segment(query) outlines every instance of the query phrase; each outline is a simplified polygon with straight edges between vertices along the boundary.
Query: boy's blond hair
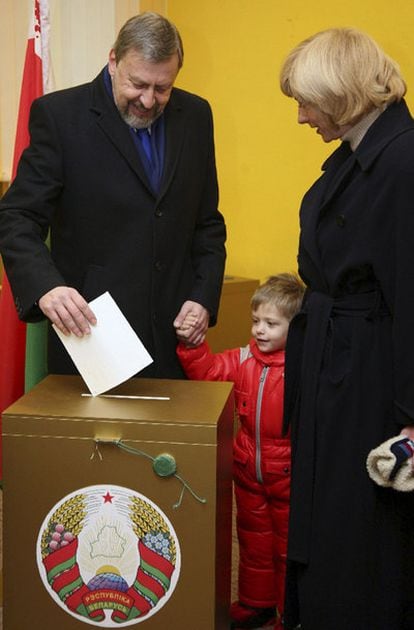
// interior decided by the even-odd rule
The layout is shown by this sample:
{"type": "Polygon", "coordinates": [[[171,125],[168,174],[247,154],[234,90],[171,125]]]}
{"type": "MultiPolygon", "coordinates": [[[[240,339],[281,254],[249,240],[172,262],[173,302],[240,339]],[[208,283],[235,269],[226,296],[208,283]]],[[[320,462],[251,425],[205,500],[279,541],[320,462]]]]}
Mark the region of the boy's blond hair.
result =
{"type": "Polygon", "coordinates": [[[251,299],[251,307],[254,312],[261,304],[268,303],[274,305],[279,311],[281,315],[290,321],[296,313],[300,310],[305,290],[305,286],[298,276],[293,273],[281,273],[277,275],[271,276],[261,285],[255,291],[251,299]]]}

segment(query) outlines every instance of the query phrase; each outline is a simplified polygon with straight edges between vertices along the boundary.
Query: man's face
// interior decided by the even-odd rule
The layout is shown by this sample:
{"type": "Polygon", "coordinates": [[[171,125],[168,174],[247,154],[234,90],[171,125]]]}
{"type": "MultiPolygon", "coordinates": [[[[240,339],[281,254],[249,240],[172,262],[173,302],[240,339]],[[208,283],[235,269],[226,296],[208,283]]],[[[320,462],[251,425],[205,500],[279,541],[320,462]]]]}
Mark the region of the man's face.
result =
{"type": "Polygon", "coordinates": [[[112,81],[112,85],[115,103],[124,121],[130,126],[136,128],[148,128],[162,112],[167,104],[170,97],[174,82],[179,70],[178,53],[164,61],[157,63],[146,61],[139,52],[130,49],[116,64],[114,51],[112,49],[109,56],[109,71],[112,81]]]}

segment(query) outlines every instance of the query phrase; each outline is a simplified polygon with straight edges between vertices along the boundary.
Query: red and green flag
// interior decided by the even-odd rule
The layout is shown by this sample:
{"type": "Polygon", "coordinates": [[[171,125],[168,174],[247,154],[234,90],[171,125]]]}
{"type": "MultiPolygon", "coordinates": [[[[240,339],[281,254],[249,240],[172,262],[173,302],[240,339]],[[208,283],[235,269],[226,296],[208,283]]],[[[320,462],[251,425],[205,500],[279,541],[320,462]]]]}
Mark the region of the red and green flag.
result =
{"type": "MultiPolygon", "coordinates": [[[[0,416],[4,410],[46,375],[46,337],[47,327],[46,323],[24,325],[18,318],[7,276],[4,272],[2,288],[0,296],[0,416]]],[[[15,178],[18,162],[23,151],[28,145],[30,139],[28,125],[30,109],[33,100],[50,90],[51,80],[51,71],[49,61],[49,11],[48,0],[34,0],[29,30],[24,66],[16,131],[11,179],[15,178]]],[[[1,453],[0,455],[0,474],[1,472],[1,453]]]]}

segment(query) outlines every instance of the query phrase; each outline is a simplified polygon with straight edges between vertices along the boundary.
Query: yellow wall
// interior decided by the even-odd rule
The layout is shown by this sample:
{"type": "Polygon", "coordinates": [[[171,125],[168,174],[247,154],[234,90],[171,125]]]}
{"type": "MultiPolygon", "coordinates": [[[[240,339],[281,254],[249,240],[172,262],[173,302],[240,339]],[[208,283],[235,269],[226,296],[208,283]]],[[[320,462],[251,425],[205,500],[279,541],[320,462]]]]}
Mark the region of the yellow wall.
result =
{"type": "MultiPolygon", "coordinates": [[[[121,25],[131,16],[139,12],[141,0],[49,0],[50,28],[49,47],[54,89],[61,89],[91,80],[100,70],[107,59],[109,50],[121,25]]],[[[4,60],[0,74],[0,180],[9,181],[11,175],[14,144],[23,68],[29,29],[33,13],[34,0],[0,0],[1,13],[0,26],[0,58],[4,60]]],[[[143,0],[144,9],[160,10],[167,0],[143,0]]]]}
{"type": "Polygon", "coordinates": [[[344,2],[297,0],[168,0],[167,15],[179,28],[184,40],[185,57],[184,66],[179,76],[178,85],[205,96],[213,106],[221,197],[220,206],[228,224],[228,252],[227,273],[262,279],[272,273],[296,268],[296,255],[298,228],[298,208],[302,195],[319,174],[322,161],[335,147],[335,142],[326,146],[311,128],[297,126],[295,102],[281,95],[278,85],[278,74],[282,59],[296,43],[318,30],[334,26],[355,26],[371,34],[389,54],[398,61],[409,86],[407,100],[414,112],[414,7],[406,0],[351,0],[344,2]]]}
{"type": "MultiPolygon", "coordinates": [[[[213,106],[221,197],[220,204],[228,225],[228,274],[263,279],[271,273],[295,268],[298,230],[298,207],[303,193],[318,175],[322,161],[334,148],[334,144],[325,145],[313,130],[297,126],[295,103],[281,94],[278,85],[278,73],[283,58],[296,43],[316,31],[330,26],[351,25],[367,31],[399,62],[409,87],[407,99],[414,112],[414,5],[407,0],[349,0],[345,3],[325,0],[83,0],[50,0],[52,63],[58,88],[93,78],[105,62],[117,28],[131,15],[141,10],[154,10],[165,14],[177,24],[184,39],[185,61],[177,85],[205,96],[213,106]],[[83,55],[84,62],[78,63],[79,55],[83,55]],[[92,11],[96,19],[89,20],[92,11]]],[[[9,177],[22,66],[32,0],[2,0],[2,18],[0,22],[0,44],[5,62],[0,78],[0,161],[0,179],[9,177]]]]}

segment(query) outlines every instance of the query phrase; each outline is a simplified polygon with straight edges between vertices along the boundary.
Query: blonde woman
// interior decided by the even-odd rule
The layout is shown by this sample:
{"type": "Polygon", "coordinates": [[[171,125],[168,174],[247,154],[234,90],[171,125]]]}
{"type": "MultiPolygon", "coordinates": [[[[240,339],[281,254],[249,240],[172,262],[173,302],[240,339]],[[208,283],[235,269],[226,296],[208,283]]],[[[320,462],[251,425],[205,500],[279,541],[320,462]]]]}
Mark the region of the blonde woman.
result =
{"type": "Polygon", "coordinates": [[[414,493],[403,493],[376,485],[367,474],[366,461],[369,451],[395,434],[414,438],[414,124],[404,99],[406,87],[396,63],[367,35],[352,28],[336,28],[317,33],[294,48],[282,65],[280,82],[283,93],[298,102],[298,123],[310,125],[326,142],[340,140],[340,144],[322,167],[323,173],[306,194],[300,210],[301,231],[298,257],[300,274],[308,288],[302,311],[291,323],[286,352],[285,424],[291,426],[293,458],[285,628],[308,630],[409,630],[414,628],[413,528],[414,522],[414,493]]]}

